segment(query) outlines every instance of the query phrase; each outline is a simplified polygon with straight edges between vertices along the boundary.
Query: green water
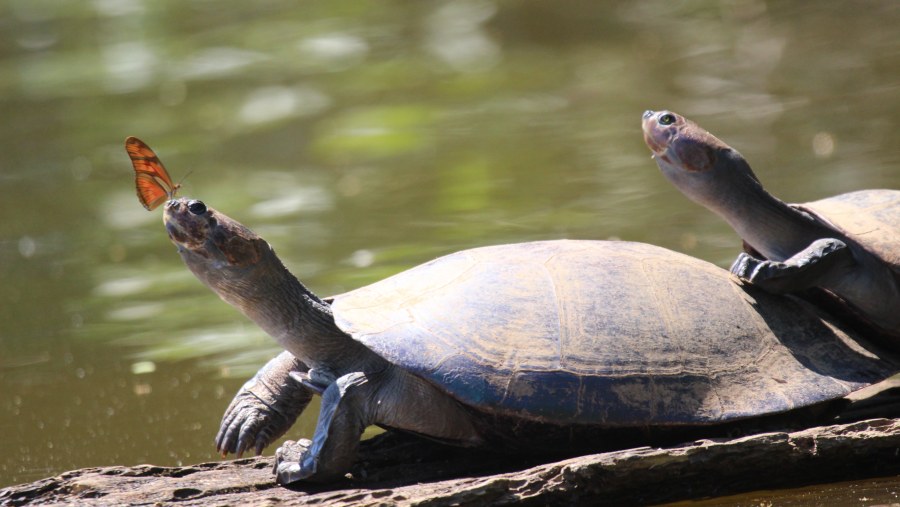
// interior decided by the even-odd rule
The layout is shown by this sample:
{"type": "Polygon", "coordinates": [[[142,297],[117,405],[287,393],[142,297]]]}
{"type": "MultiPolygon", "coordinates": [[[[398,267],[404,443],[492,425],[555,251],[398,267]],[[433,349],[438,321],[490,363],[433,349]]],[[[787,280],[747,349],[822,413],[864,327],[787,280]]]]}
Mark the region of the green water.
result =
{"type": "MultiPolygon", "coordinates": [[[[900,4],[885,2],[627,1],[291,2],[0,0],[0,433],[0,487],[87,466],[191,463],[216,459],[212,442],[222,412],[241,383],[278,350],[272,341],[204,288],[185,269],[162,229],[160,209],[148,214],[138,203],[122,141],[128,134],[140,137],[156,150],[176,180],[185,177],[183,195],[199,198],[246,224],[272,243],[288,266],[317,293],[327,295],[355,288],[444,253],[487,244],[557,238],[617,238],[654,243],[728,266],[739,241],[720,220],[686,200],[659,175],[640,137],[640,115],[646,109],[671,108],[696,120],[744,153],[768,188],[786,200],[803,201],[863,188],[900,187],[900,4]]],[[[289,434],[294,438],[311,434],[315,409],[289,434]]]]}

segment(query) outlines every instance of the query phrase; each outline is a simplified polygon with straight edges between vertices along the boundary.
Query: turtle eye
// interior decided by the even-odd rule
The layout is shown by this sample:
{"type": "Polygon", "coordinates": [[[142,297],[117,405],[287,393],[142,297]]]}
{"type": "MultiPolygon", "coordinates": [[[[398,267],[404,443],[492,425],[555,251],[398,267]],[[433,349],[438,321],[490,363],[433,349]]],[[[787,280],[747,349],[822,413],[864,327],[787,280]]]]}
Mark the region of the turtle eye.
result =
{"type": "Polygon", "coordinates": [[[193,200],[188,203],[188,208],[191,213],[197,215],[201,215],[206,213],[207,209],[206,205],[201,201],[197,200],[193,200]]]}
{"type": "Polygon", "coordinates": [[[674,124],[676,122],[676,118],[674,114],[670,113],[666,113],[659,116],[658,123],[661,125],[666,126],[674,124]]]}

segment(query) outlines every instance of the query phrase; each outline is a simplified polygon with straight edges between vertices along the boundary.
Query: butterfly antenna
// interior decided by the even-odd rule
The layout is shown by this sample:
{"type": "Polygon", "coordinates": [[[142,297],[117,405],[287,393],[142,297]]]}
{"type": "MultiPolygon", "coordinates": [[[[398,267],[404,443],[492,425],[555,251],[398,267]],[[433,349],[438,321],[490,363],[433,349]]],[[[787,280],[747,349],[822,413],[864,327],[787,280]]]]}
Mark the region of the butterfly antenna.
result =
{"type": "Polygon", "coordinates": [[[180,187],[185,180],[193,173],[193,170],[191,170],[181,178],[180,179],[178,182],[178,186],[180,187]]]}

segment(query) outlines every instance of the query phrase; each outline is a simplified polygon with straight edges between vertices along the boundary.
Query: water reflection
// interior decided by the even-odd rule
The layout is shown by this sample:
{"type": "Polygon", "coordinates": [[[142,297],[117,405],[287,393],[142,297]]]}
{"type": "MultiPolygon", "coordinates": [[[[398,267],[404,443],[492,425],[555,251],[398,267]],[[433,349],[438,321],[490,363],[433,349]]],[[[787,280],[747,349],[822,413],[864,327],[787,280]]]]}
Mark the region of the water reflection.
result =
{"type": "Polygon", "coordinates": [[[298,42],[297,47],[300,52],[298,59],[307,63],[315,63],[319,65],[322,71],[334,72],[347,70],[352,67],[363,62],[370,50],[370,44],[363,38],[352,33],[334,32],[332,33],[325,33],[309,37],[298,42]]]}
{"type": "MultiPolygon", "coordinates": [[[[211,442],[222,411],[242,380],[278,351],[273,342],[199,284],[181,264],[162,230],[159,213],[146,213],[136,201],[122,139],[137,134],[155,148],[176,180],[188,175],[183,190],[249,225],[271,242],[291,269],[322,296],[351,289],[453,250],[496,243],[566,237],[648,241],[728,265],[739,241],[720,220],[682,198],[657,172],[641,140],[639,116],[647,108],[671,108],[690,116],[742,151],[771,190],[788,200],[807,200],[860,188],[900,186],[898,139],[892,107],[900,93],[898,10],[887,3],[866,6],[825,1],[812,6],[754,1],[494,2],[471,0],[431,3],[338,1],[300,4],[283,0],[254,4],[189,1],[177,5],[139,1],[58,2],[6,0],[0,13],[7,45],[0,45],[0,147],[0,383],[5,393],[0,399],[0,486],[82,466],[147,462],[166,464],[214,459],[211,442]]],[[[310,434],[309,418],[292,435],[310,434]]]]}
{"type": "Polygon", "coordinates": [[[331,100],[328,96],[312,88],[295,88],[266,86],[252,91],[245,101],[238,114],[238,118],[245,123],[250,125],[266,123],[298,116],[303,116],[317,114],[327,109],[330,104],[331,100]]]}
{"type": "Polygon", "coordinates": [[[492,2],[472,0],[449,2],[439,7],[429,15],[426,22],[427,40],[427,49],[440,60],[457,71],[466,72],[477,72],[489,70],[499,63],[502,53],[500,48],[491,38],[487,32],[485,25],[496,13],[498,7],[492,2]]]}

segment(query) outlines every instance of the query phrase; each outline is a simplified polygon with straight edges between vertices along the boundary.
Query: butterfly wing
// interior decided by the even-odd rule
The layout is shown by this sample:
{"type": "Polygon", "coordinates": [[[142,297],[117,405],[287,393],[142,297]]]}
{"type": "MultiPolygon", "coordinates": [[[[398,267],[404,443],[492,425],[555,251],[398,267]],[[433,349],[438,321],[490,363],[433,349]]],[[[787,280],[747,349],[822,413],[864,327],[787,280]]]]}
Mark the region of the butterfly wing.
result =
{"type": "Polygon", "coordinates": [[[135,173],[135,184],[139,200],[146,209],[153,210],[168,199],[173,198],[180,185],[174,183],[164,166],[154,152],[142,141],[134,137],[128,137],[125,142],[126,150],[132,162],[135,173]]]}
{"type": "Polygon", "coordinates": [[[170,193],[161,185],[159,180],[148,174],[135,172],[135,181],[137,193],[140,202],[146,209],[151,211],[170,198],[170,193]]]}

